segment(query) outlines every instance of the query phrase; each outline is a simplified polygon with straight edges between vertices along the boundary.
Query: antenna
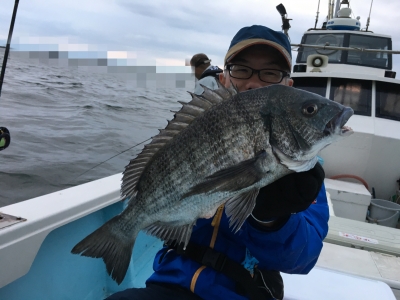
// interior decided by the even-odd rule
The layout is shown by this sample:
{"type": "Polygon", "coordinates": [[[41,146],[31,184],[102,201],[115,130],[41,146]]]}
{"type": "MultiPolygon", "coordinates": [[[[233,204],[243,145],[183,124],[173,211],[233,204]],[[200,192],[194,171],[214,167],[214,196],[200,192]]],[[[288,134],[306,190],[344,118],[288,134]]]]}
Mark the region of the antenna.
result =
{"type": "Polygon", "coordinates": [[[372,9],[373,0],[371,0],[371,3],[369,15],[367,21],[366,27],[366,31],[368,31],[368,29],[370,21],[370,17],[372,9]]]}
{"type": "Polygon", "coordinates": [[[333,16],[334,0],[328,0],[328,20],[329,20],[333,18],[333,16]]]}
{"type": "Polygon", "coordinates": [[[336,3],[335,8],[334,17],[337,17],[337,13],[340,9],[342,2],[341,4],[340,0],[337,0],[336,3]]]}
{"type": "Polygon", "coordinates": [[[318,20],[319,12],[320,0],[318,2],[318,6],[317,11],[315,24],[314,28],[316,28],[318,20]]]}

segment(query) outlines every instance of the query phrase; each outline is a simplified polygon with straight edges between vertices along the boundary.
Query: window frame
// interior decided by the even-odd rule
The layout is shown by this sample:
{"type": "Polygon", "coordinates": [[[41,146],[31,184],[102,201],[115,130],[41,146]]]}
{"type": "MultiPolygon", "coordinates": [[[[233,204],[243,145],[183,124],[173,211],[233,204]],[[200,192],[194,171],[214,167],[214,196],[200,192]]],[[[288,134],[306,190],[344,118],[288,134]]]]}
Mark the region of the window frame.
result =
{"type": "MultiPolygon", "coordinates": [[[[387,56],[387,66],[383,67],[348,62],[348,56],[349,50],[337,50],[342,52],[341,55],[341,62],[333,61],[328,63],[333,64],[346,64],[359,66],[390,70],[392,70],[393,61],[392,54],[388,53],[387,56]]],[[[392,50],[392,39],[389,37],[383,37],[367,35],[362,34],[352,33],[337,32],[336,34],[344,35],[343,40],[342,47],[349,47],[350,41],[350,37],[351,35],[355,36],[376,38],[383,39],[387,40],[388,44],[388,50],[392,50]]],[[[307,47],[300,47],[298,50],[298,54],[296,59],[296,63],[306,63],[308,59],[304,58],[303,60],[304,49],[307,47]]],[[[306,44],[306,37],[312,35],[320,35],[323,33],[317,32],[307,33],[303,35],[301,42],[302,44],[306,44]]],[[[326,33],[326,35],[331,35],[336,33],[333,30],[332,32],[326,33]]]]}
{"type": "Polygon", "coordinates": [[[396,83],[386,82],[380,81],[376,81],[375,84],[376,85],[375,92],[375,116],[378,118],[391,120],[400,121],[400,115],[399,117],[395,116],[385,115],[380,112],[381,106],[381,95],[381,91],[384,92],[388,90],[389,90],[388,86],[398,86],[399,91],[398,95],[400,100],[400,85],[396,83]]]}
{"type": "MultiPolygon", "coordinates": [[[[349,78],[345,78],[333,77],[331,78],[329,99],[333,101],[334,101],[334,94],[337,88],[341,85],[340,81],[347,83],[352,82],[361,82],[361,89],[365,91],[366,92],[368,97],[366,105],[367,109],[367,111],[359,110],[357,110],[352,107],[353,110],[355,115],[369,116],[370,118],[372,115],[372,81],[370,80],[355,79],[349,78]],[[334,85],[335,81],[339,81],[339,85],[337,85],[337,87],[334,85]],[[369,89],[365,89],[365,85],[369,85],[369,89]]],[[[361,99],[365,98],[360,93],[360,99],[361,99]]]]}

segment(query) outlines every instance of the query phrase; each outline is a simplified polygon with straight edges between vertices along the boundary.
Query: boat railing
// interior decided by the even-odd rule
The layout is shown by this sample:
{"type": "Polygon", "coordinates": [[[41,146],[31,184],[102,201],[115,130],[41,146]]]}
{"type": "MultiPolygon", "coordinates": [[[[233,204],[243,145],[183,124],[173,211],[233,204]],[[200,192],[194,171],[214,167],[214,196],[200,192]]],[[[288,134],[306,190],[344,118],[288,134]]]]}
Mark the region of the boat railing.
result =
{"type": "Polygon", "coordinates": [[[381,53],[400,54],[400,50],[395,50],[375,49],[362,48],[350,47],[343,47],[324,45],[325,46],[320,45],[300,44],[291,44],[292,47],[307,48],[312,48],[326,50],[336,50],[355,51],[366,52],[381,53]]]}

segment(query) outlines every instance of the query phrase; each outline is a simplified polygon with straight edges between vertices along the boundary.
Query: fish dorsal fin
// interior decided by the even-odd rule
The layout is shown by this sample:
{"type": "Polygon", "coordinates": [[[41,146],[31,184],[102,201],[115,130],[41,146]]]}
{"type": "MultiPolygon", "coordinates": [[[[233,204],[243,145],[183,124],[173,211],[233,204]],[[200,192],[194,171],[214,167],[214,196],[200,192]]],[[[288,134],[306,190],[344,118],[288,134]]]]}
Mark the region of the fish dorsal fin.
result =
{"type": "Polygon", "coordinates": [[[179,101],[182,105],[181,109],[175,113],[174,117],[168,124],[165,129],[161,129],[159,134],[153,137],[151,142],[145,146],[141,153],[127,165],[123,174],[121,189],[121,193],[122,197],[130,197],[137,191],[136,186],[144,170],[155,154],[168,143],[179,133],[192,123],[192,121],[201,115],[207,110],[223,101],[231,98],[238,93],[234,88],[226,88],[218,82],[218,89],[212,90],[204,86],[203,85],[204,91],[202,95],[198,95],[191,93],[192,99],[189,103],[179,101]]]}

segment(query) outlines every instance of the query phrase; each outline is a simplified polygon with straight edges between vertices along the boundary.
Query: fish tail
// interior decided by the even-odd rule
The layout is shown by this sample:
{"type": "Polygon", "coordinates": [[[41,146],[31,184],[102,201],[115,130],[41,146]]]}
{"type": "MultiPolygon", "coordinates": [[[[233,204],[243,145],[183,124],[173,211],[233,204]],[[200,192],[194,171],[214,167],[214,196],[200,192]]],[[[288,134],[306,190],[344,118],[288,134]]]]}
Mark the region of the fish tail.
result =
{"type": "Polygon", "coordinates": [[[136,232],[128,237],[121,232],[119,229],[118,223],[122,220],[117,216],[116,216],[78,243],[71,251],[71,253],[96,258],[102,258],[105,264],[108,273],[119,285],[123,280],[126,274],[131,258],[133,246],[137,236],[138,232],[136,232]]]}

